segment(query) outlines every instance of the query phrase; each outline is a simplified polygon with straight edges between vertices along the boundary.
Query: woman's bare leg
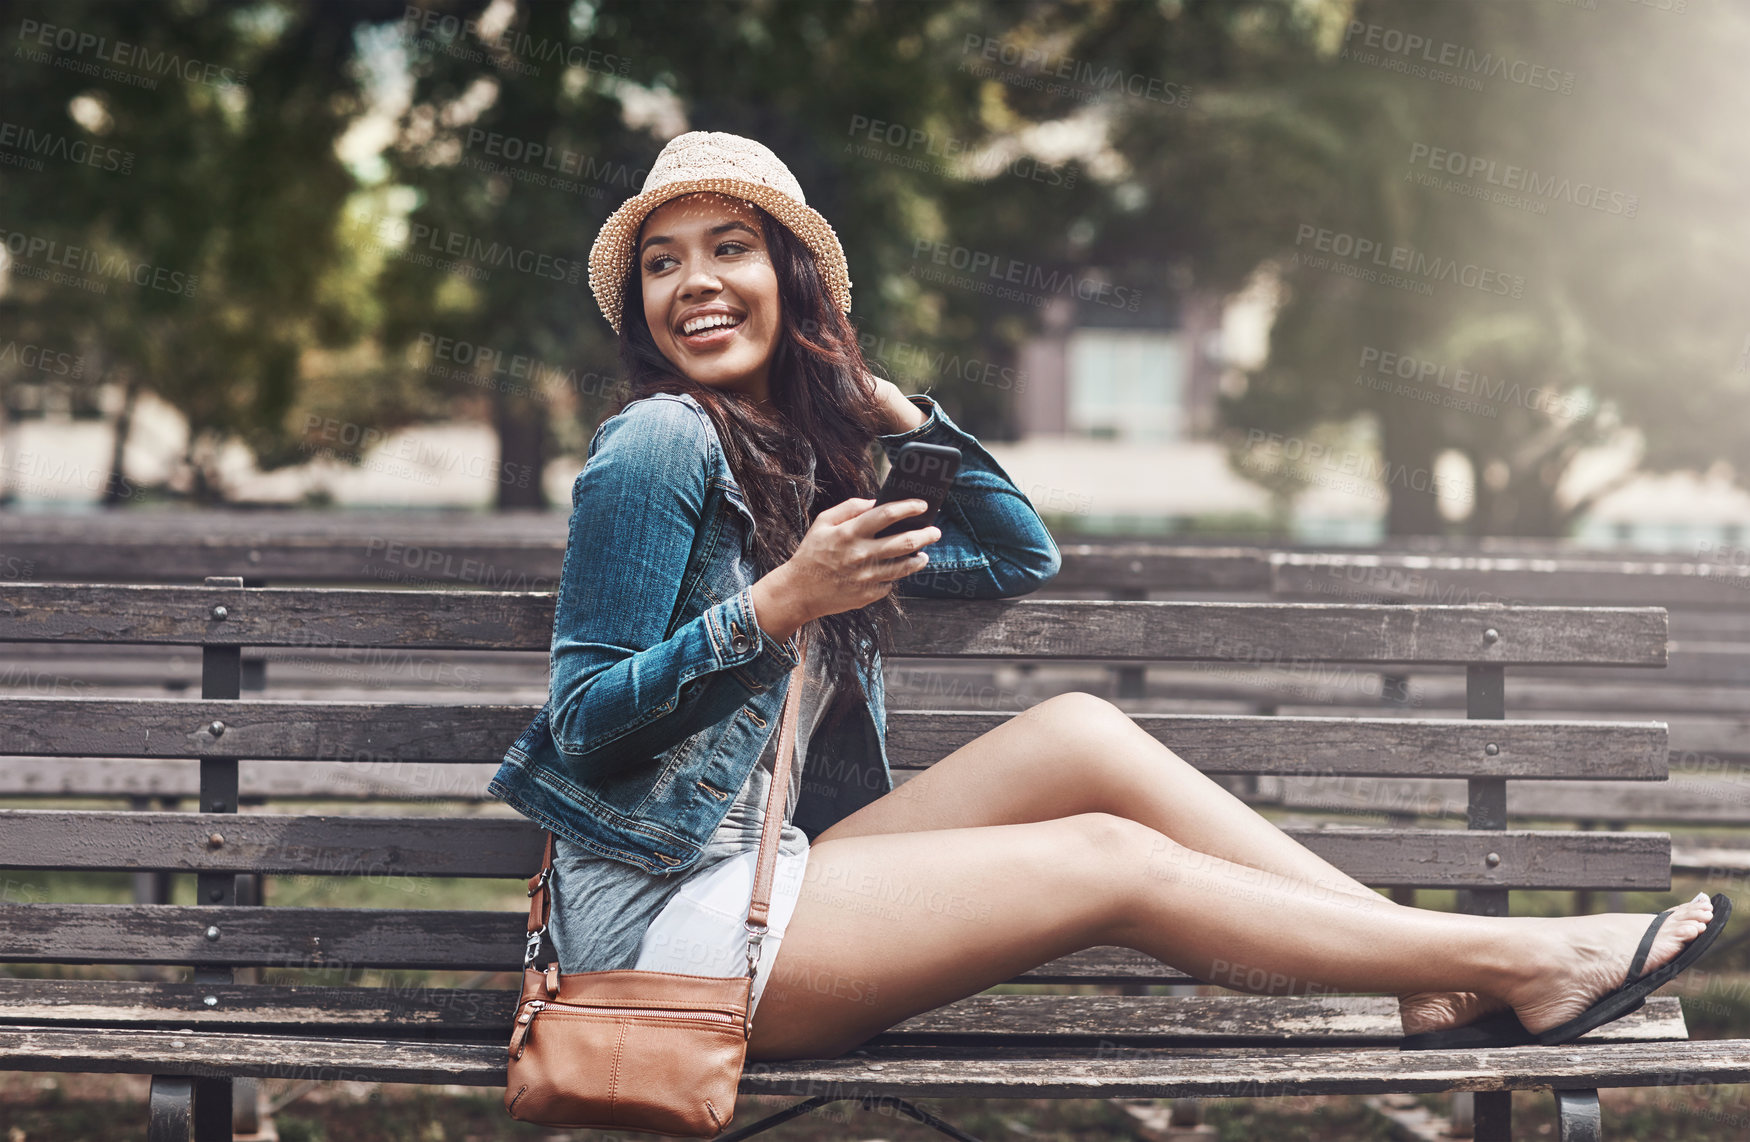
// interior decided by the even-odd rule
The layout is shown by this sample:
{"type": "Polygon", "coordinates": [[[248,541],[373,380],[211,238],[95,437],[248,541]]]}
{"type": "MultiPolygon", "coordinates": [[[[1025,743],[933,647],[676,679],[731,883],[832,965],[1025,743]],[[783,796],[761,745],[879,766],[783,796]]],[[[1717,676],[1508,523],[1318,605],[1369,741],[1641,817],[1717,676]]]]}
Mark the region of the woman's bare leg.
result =
{"type": "MultiPolygon", "coordinates": [[[[909,1016],[969,995],[1060,955],[1099,943],[1132,947],[1196,975],[1210,975],[1218,961],[1264,972],[1267,992],[1468,990],[1505,996],[1533,1030],[1556,1025],[1619,981],[1648,918],[1629,914],[1560,919],[1471,917],[1367,902],[1196,852],[1133,820],[1097,811],[1027,823],[818,839],[801,892],[755,1018],[750,1057],[836,1056],[909,1016]]],[[[1667,921],[1648,964],[1664,963],[1703,927],[1705,900],[1667,921]]]]}
{"type": "Polygon", "coordinates": [[[1238,798],[1161,744],[1114,704],[1091,694],[1071,692],[1042,701],[956,750],[942,760],[824,831],[818,839],[1045,820],[1086,812],[1103,812],[1136,820],[1186,846],[1240,864],[1349,893],[1382,904],[1390,902],[1292,839],[1238,798]]]}
{"type": "MultiPolygon", "coordinates": [[[[1359,900],[1382,905],[1389,901],[1303,846],[1141,728],[1113,702],[1082,692],[1070,692],[1046,699],[950,753],[939,762],[825,830],[816,840],[1046,820],[1082,812],[1103,812],[1136,820],[1188,847],[1264,871],[1355,895],[1359,900]]],[[[1418,996],[1406,1013],[1408,1033],[1470,1019],[1501,1004],[1472,997],[1418,996]]]]}
{"type": "MultiPolygon", "coordinates": [[[[824,831],[816,840],[1047,820],[1083,812],[1105,812],[1145,824],[1188,848],[1330,891],[1346,892],[1367,903],[1383,907],[1391,902],[1293,840],[1252,808],[1157,741],[1113,703],[1088,693],[1070,692],[1040,702],[947,755],[944,759],[824,831]]],[[[1441,991],[1400,995],[1406,1034],[1462,1024],[1503,1006],[1501,998],[1461,992],[1441,991]]]]}

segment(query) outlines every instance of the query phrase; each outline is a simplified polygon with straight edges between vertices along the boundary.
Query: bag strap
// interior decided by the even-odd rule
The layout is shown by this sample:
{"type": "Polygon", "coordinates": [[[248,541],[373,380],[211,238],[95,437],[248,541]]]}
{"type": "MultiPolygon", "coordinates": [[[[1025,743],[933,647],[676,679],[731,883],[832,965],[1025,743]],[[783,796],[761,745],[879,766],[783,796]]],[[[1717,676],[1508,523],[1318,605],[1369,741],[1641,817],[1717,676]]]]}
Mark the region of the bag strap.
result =
{"type": "MultiPolygon", "coordinates": [[[[806,637],[798,637],[799,660],[791,675],[780,716],[776,758],[764,814],[754,886],[746,922],[749,937],[748,960],[750,978],[754,973],[762,941],[768,925],[771,889],[775,873],[777,848],[794,749],[795,738],[807,662],[806,637]]],[[[535,965],[550,917],[548,886],[552,873],[554,834],[546,829],[542,868],[528,883],[529,908],[524,968],[535,965]]]]}
{"type": "Polygon", "coordinates": [[[795,733],[799,715],[807,663],[806,639],[799,639],[799,660],[791,675],[782,709],[773,772],[763,819],[754,886],[746,923],[750,935],[749,956],[749,974],[753,976],[760,945],[768,925],[771,889],[775,873],[777,850],[794,751],[795,733]]]}

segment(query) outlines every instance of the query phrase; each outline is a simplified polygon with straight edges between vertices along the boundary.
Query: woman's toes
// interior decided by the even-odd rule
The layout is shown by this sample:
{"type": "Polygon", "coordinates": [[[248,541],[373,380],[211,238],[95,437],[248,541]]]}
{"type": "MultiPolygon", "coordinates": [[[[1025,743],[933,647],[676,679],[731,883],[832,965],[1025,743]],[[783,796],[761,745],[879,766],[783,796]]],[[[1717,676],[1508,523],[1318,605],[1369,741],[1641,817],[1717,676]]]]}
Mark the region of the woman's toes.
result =
{"type": "Polygon", "coordinates": [[[1705,930],[1713,915],[1712,903],[1704,893],[1676,907],[1661,927],[1648,954],[1643,971],[1650,971],[1668,963],[1680,954],[1684,946],[1699,936],[1705,930]]]}

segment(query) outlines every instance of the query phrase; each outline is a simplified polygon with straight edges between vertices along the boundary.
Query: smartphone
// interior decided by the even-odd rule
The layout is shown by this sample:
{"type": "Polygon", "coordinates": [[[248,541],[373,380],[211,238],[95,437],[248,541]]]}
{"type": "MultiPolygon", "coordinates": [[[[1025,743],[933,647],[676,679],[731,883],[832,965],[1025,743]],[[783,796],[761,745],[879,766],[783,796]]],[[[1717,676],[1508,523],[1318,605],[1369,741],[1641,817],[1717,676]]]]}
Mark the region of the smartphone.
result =
{"type": "Polygon", "coordinates": [[[876,504],[915,498],[922,499],[929,505],[924,512],[899,520],[876,533],[876,537],[884,537],[932,525],[946,496],[961,463],[962,453],[955,447],[917,442],[902,444],[877,497],[876,504]]]}

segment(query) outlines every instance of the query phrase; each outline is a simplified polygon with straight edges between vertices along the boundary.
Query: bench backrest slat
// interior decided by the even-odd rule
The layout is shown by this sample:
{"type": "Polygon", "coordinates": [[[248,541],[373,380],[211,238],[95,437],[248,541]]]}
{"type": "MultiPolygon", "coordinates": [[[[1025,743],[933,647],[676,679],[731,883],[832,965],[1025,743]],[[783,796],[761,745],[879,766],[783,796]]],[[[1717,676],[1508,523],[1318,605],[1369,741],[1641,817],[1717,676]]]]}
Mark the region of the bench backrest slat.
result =
{"type": "MultiPolygon", "coordinates": [[[[420,888],[413,879],[429,876],[523,878],[539,865],[543,835],[535,824],[516,816],[466,817],[181,813],[0,809],[0,868],[364,876],[406,886],[410,904],[420,888]],[[70,848],[64,839],[77,835],[80,843],[70,848]]],[[[1662,886],[1669,879],[1670,845],[1664,834],[1582,832],[1482,834],[1455,830],[1347,829],[1289,830],[1308,847],[1363,882],[1379,887],[1570,888],[1642,888],[1662,886]]],[[[1165,877],[1175,872],[1169,852],[1149,871],[1165,877]]]]}
{"type": "MultiPolygon", "coordinates": [[[[1750,596],[1750,568],[1743,559],[1719,561],[1640,551],[1552,550],[1545,552],[1474,554],[1400,551],[1301,551],[1124,541],[1120,543],[1060,543],[1063,566],[1049,587],[1055,591],[1140,591],[1251,593],[1283,600],[1365,601],[1392,600],[1427,603],[1510,601],[1526,604],[1652,605],[1736,609],[1750,596]]],[[[514,521],[464,519],[411,527],[403,520],[325,522],[305,518],[267,524],[242,517],[236,522],[192,518],[159,522],[111,520],[94,536],[85,520],[73,523],[0,513],[8,534],[0,555],[29,578],[121,582],[186,580],[191,562],[205,574],[239,576],[282,583],[377,583],[387,587],[456,585],[519,591],[553,590],[561,570],[566,538],[563,516],[514,521]]]]}
{"type": "MultiPolygon", "coordinates": [[[[1540,608],[1534,607],[1128,602],[1093,600],[930,600],[909,601],[910,622],[900,625],[897,655],[1150,661],[1329,662],[1431,664],[1664,666],[1668,618],[1661,608],[1540,608]]],[[[551,593],[8,584],[0,589],[0,642],[158,643],[196,645],[393,647],[415,649],[537,649],[551,646],[554,598],[551,593]]]]}
{"type": "MultiPolygon", "coordinates": [[[[360,766],[361,776],[418,763],[464,763],[498,759],[535,716],[536,706],[84,698],[0,698],[0,755],[96,758],[194,758],[218,756],[317,761],[344,759],[360,766]]],[[[1464,777],[1470,776],[1656,780],[1665,776],[1665,727],[1657,722],[1516,723],[1484,725],[1462,719],[1284,717],[1135,713],[1132,720],[1201,770],[1218,773],[1464,777]]],[[[897,768],[923,768],[1014,717],[1014,711],[940,711],[895,709],[889,713],[890,760],[897,768]]]]}
{"type": "Polygon", "coordinates": [[[1745,568],[1679,560],[1616,560],[1597,555],[1556,558],[1497,556],[1432,556],[1366,552],[1300,554],[1279,552],[1271,554],[1271,596],[1280,600],[1345,598],[1355,602],[1397,600],[1422,603],[1514,602],[1521,604],[1657,605],[1737,608],[1750,601],[1750,577],[1745,568]]]}

